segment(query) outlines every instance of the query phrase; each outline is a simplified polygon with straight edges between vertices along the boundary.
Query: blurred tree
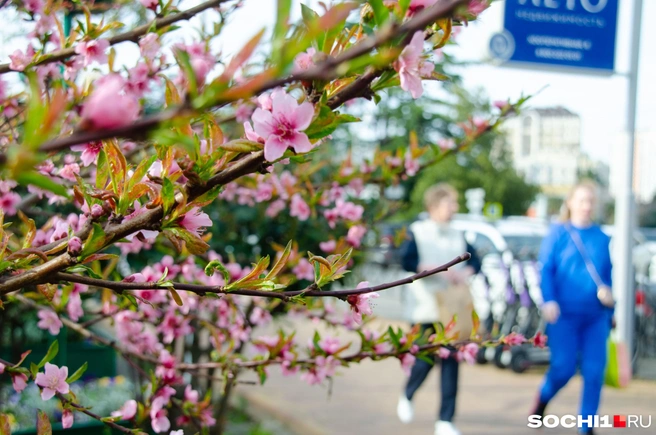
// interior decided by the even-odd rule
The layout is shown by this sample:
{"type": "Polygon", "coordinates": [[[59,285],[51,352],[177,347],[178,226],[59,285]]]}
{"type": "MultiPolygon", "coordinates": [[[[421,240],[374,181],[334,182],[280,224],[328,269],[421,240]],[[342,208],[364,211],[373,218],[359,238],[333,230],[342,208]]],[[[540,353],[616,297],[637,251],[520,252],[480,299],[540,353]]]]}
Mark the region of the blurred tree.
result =
{"type": "Polygon", "coordinates": [[[639,226],[644,227],[656,228],[656,196],[655,194],[650,203],[642,204],[639,207],[639,226]]]}
{"type": "MultiPolygon", "coordinates": [[[[344,130],[337,133],[344,143],[359,144],[357,148],[382,149],[395,149],[407,143],[409,132],[416,132],[420,146],[435,144],[458,135],[458,124],[472,118],[483,117],[494,111],[489,101],[481,91],[469,92],[455,79],[445,86],[444,99],[428,95],[413,101],[408,95],[394,90],[377,105],[377,117],[368,123],[368,129],[363,132],[360,127],[351,129],[347,135],[344,130]]],[[[501,132],[492,131],[468,148],[448,156],[438,163],[422,171],[419,176],[403,183],[408,202],[401,212],[394,216],[394,220],[415,218],[423,209],[423,193],[429,186],[446,180],[461,192],[473,188],[484,188],[487,202],[501,202],[505,215],[524,215],[540,191],[539,187],[528,183],[513,169],[511,156],[501,132]]],[[[460,195],[461,210],[466,211],[465,196],[460,195]]],[[[366,110],[361,115],[366,121],[366,110]]]]}

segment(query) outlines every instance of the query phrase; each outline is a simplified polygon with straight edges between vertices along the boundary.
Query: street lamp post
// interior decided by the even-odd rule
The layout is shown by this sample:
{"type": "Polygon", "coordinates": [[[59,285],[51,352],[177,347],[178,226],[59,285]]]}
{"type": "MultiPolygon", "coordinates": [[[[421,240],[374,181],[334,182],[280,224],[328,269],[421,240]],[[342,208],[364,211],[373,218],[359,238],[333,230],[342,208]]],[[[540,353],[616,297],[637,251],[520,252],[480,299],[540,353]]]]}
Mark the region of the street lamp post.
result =
{"type": "Polygon", "coordinates": [[[642,0],[634,0],[630,69],[628,76],[628,99],[627,120],[628,142],[626,152],[622,153],[623,157],[619,190],[616,197],[615,228],[614,234],[616,253],[613,278],[614,288],[617,301],[616,314],[618,336],[625,342],[631,356],[633,351],[633,333],[635,296],[634,291],[634,276],[632,270],[632,253],[635,215],[634,210],[633,175],[635,137],[639,58],[641,31],[642,0]]]}

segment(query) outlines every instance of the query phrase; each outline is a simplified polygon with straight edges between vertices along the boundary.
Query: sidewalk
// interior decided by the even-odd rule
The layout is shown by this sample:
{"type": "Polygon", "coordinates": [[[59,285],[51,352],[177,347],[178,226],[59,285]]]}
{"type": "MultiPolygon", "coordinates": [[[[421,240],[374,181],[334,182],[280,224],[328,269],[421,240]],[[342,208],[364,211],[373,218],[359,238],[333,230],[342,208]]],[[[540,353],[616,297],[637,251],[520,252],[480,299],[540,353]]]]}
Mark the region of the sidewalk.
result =
{"type": "MultiPolygon", "coordinates": [[[[382,361],[368,361],[339,370],[330,393],[328,386],[310,386],[300,380],[299,376],[283,377],[277,368],[271,368],[269,378],[264,386],[242,387],[239,392],[268,410],[273,417],[280,416],[287,421],[290,427],[303,423],[295,433],[306,435],[333,434],[391,434],[425,435],[432,434],[438,406],[438,371],[434,369],[415,397],[415,421],[408,425],[401,424],[396,417],[396,405],[405,378],[398,361],[389,359],[382,361]]],[[[535,431],[526,427],[528,414],[542,377],[544,370],[537,369],[520,375],[488,365],[484,366],[462,364],[456,423],[464,435],[525,435],[535,431]]],[[[652,415],[651,429],[622,429],[621,435],[656,433],[656,382],[634,381],[626,390],[604,389],[600,415],[633,414],[647,416],[652,415]]],[[[577,376],[558,395],[548,412],[558,415],[577,413],[582,380],[577,376]]],[[[294,323],[286,326],[294,327],[301,342],[312,334],[317,325],[309,322],[294,323]]],[[[573,429],[561,429],[540,430],[535,433],[562,434],[576,433],[573,429]]],[[[595,433],[604,434],[614,433],[613,429],[600,429],[595,433]]],[[[386,324],[399,322],[381,321],[376,325],[381,328],[386,324]]],[[[340,334],[344,341],[350,339],[340,334]]]]}

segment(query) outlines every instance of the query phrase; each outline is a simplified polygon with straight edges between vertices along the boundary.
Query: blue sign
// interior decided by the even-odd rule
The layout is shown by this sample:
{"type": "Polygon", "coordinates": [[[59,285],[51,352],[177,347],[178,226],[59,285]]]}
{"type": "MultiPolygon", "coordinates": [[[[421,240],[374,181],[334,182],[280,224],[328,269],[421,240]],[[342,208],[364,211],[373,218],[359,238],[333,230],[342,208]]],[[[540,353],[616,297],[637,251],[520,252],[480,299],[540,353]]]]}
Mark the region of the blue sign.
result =
{"type": "Polygon", "coordinates": [[[490,50],[493,56],[504,61],[595,69],[610,72],[614,70],[615,45],[617,22],[618,0],[505,0],[504,31],[493,36],[490,42],[490,50]]]}

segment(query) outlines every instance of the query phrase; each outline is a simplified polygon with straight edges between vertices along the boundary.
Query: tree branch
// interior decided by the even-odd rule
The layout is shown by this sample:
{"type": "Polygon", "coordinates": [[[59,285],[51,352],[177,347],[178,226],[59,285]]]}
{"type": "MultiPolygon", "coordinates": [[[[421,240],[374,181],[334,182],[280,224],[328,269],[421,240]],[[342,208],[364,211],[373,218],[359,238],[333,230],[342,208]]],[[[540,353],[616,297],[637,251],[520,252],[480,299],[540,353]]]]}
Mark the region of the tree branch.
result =
{"type": "MultiPolygon", "coordinates": [[[[152,22],[139,26],[132,30],[107,38],[110,45],[115,45],[124,42],[137,42],[139,37],[153,30],[158,30],[179,21],[188,20],[199,13],[211,8],[216,7],[229,0],[209,0],[185,11],[180,12],[156,19],[152,22]]],[[[64,60],[75,55],[75,46],[57,50],[49,54],[45,54],[41,59],[31,64],[30,66],[36,66],[64,60]]],[[[0,74],[11,72],[10,63],[0,64],[0,74]]]]}
{"type": "MultiPolygon", "coordinates": [[[[399,36],[405,36],[399,48],[408,44],[414,32],[423,28],[439,19],[450,15],[459,5],[464,4],[467,0],[443,0],[429,8],[426,8],[402,25],[390,26],[382,30],[374,36],[363,39],[347,50],[336,56],[325,60],[306,71],[291,75],[287,77],[269,80],[251,90],[249,94],[256,95],[271,89],[296,81],[331,80],[338,76],[339,66],[349,61],[368,53],[399,36]]],[[[54,151],[67,148],[73,145],[117,137],[132,139],[143,137],[146,133],[163,123],[190,111],[182,106],[158,114],[142,118],[132,124],[118,128],[84,132],[77,132],[69,136],[52,140],[42,145],[40,149],[44,151],[54,151]]],[[[221,107],[236,100],[235,98],[216,99],[213,106],[221,107]]],[[[349,92],[353,92],[352,88],[348,86],[349,92]]],[[[239,99],[245,97],[240,94],[239,99]]]]}
{"type": "MultiPolygon", "coordinates": [[[[312,290],[315,286],[310,286],[303,290],[277,292],[256,290],[238,289],[225,289],[225,287],[182,283],[173,283],[173,288],[177,291],[188,291],[202,296],[207,293],[239,295],[281,299],[287,301],[292,297],[301,295],[311,297],[333,297],[342,298],[353,295],[365,294],[389,289],[411,283],[415,281],[447,270],[455,265],[470,259],[472,254],[466,253],[438,267],[415,274],[409,277],[375,286],[354,289],[330,291],[312,290]]],[[[48,282],[55,283],[63,281],[110,289],[120,293],[127,290],[160,290],[169,291],[171,287],[152,282],[135,282],[113,281],[60,272],[53,275],[52,279],[48,279],[48,282]]]]}

